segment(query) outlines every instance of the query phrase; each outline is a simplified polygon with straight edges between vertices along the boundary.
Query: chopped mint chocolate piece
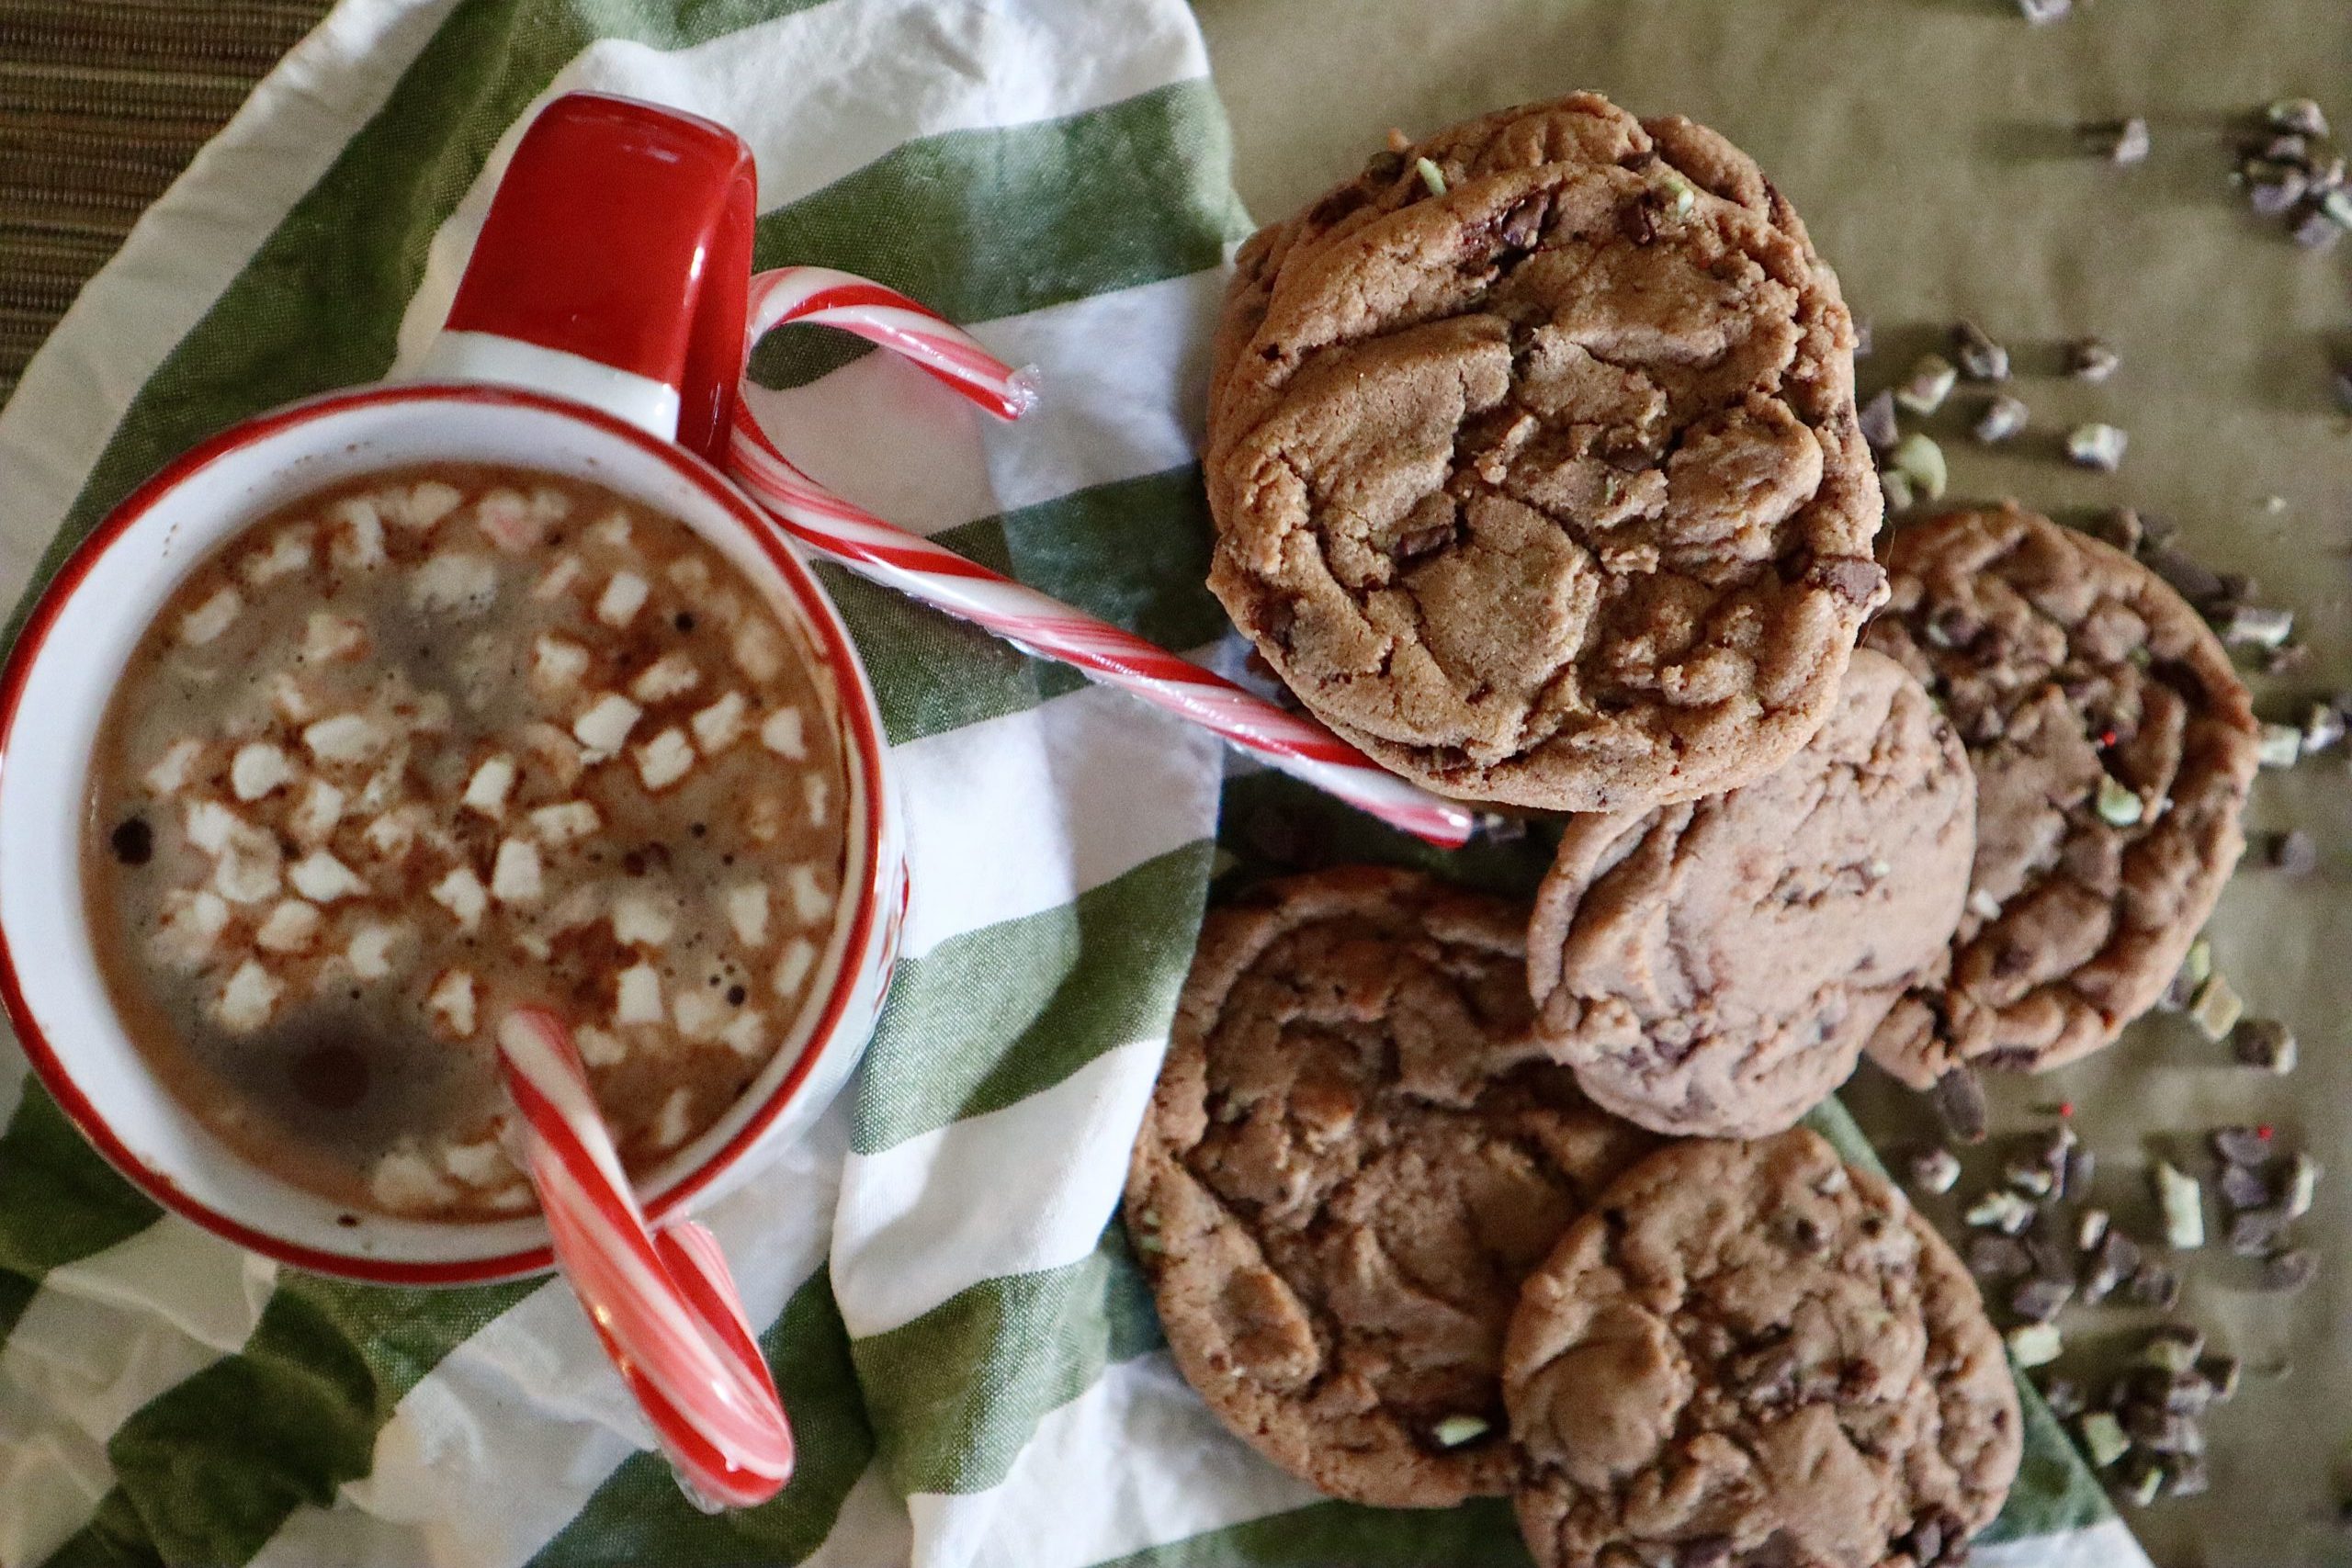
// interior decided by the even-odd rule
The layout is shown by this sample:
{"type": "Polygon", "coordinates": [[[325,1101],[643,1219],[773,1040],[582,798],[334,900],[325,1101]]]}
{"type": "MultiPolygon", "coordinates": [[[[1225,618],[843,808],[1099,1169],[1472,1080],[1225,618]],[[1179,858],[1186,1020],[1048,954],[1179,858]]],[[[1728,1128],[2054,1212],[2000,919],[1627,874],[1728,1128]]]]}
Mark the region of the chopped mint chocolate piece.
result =
{"type": "Polygon", "coordinates": [[[2095,384],[2106,381],[2120,365],[2120,355],[2114,348],[2098,337],[2090,336],[2075,340],[2066,345],[2066,370],[2069,377],[2095,384]]]}
{"type": "Polygon", "coordinates": [[[2168,1267],[2151,1261],[2143,1263],[2134,1269],[2123,1287],[2125,1296],[2135,1303],[2169,1311],[2177,1305],[2181,1288],[2178,1274],[2168,1267]]]}
{"type": "Polygon", "coordinates": [[[2300,1219],[2309,1213],[2314,1201],[2317,1181],[2321,1174],[2321,1167],[2308,1153],[2299,1151],[2291,1157],[2286,1179],[2280,1187],[2279,1208],[2289,1220],[2300,1219]]]}
{"type": "Polygon", "coordinates": [[[2070,1378],[2052,1377],[2041,1385],[2042,1399],[2054,1416],[2063,1421],[2074,1419],[2086,1408],[2086,1401],[2079,1384],[2070,1378]]]}
{"type": "Polygon", "coordinates": [[[2190,1016],[2208,1039],[2218,1043],[2228,1037],[2243,1015],[2244,1004],[2225,976],[2216,973],[2210,976],[2198,989],[2189,1008],[2190,1016]]]}
{"type": "Polygon", "coordinates": [[[2317,1273],[2317,1258],[2312,1252],[2301,1248],[2293,1248],[2277,1253],[2265,1260],[2260,1276],[2261,1288],[2274,1292],[2290,1292],[2300,1291],[2309,1284],[2317,1273]]]}
{"type": "Polygon", "coordinates": [[[1439,165],[1430,158],[1423,156],[1417,159],[1414,166],[1431,197],[1444,197],[1448,190],[1448,184],[1439,165]]]}
{"type": "Polygon", "coordinates": [[[2086,1457],[2094,1469],[2105,1469],[2124,1456],[2132,1446],[2118,1418],[2109,1412],[2097,1411],[2084,1415],[2077,1426],[2086,1457]]]}
{"type": "Polygon", "coordinates": [[[2174,1323],[2162,1325],[2152,1330],[2143,1348],[2142,1360],[2147,1365],[2176,1374],[2191,1370],[2204,1352],[2207,1340],[2203,1331],[2190,1325],[2174,1323]]]}
{"type": "Polygon", "coordinates": [[[1981,1280],[1998,1282],[2019,1278],[2031,1269],[2030,1257],[2024,1244],[2015,1237],[1996,1232],[1971,1236],[1967,1251],[1967,1264],[1973,1275],[1981,1280]]]}
{"type": "Polygon", "coordinates": [[[2269,1182],[2261,1169],[2253,1166],[2228,1164],[2223,1167],[2217,1184],[2224,1203],[2233,1211],[2258,1209],[2270,1204],[2273,1196],[2269,1182]]]}
{"type": "Polygon", "coordinates": [[[1955,386],[1958,378],[1958,369],[1942,355],[1930,353],[1921,357],[1914,366],[1908,379],[1894,392],[1894,400],[1906,410],[1924,416],[1932,414],[1939,409],[1955,386]]]}
{"type": "Polygon", "coordinates": [[[2006,1337],[2011,1359],[2017,1367],[2028,1370],[2055,1361],[2064,1352],[2063,1334],[2052,1323],[2031,1323],[2010,1330],[2006,1337]]]}
{"type": "Polygon", "coordinates": [[[1920,1151],[1913,1156],[1909,1163],[1910,1184],[1920,1190],[1934,1194],[1949,1192],[1956,1183],[1961,1172],[1960,1160],[1948,1149],[1939,1146],[1920,1151]]]}
{"type": "Polygon", "coordinates": [[[2096,801],[2096,809],[2100,818],[2110,826],[2127,828],[2139,824],[2144,814],[2144,803],[2137,793],[2109,775],[2102,775],[2096,801]]]}
{"type": "MultiPolygon", "coordinates": [[[[2318,869],[2319,854],[2316,839],[2306,830],[2298,829],[2267,837],[2263,843],[2263,858],[2268,865],[2290,876],[2306,876],[2318,869]]],[[[2309,732],[2306,731],[2305,750],[2309,750],[2309,732]]]]}
{"type": "Polygon", "coordinates": [[[2096,1158],[2094,1151],[2086,1146],[2076,1146],[2066,1153],[2064,1176],[2060,1190],[2061,1196],[2079,1201],[2087,1195],[2096,1172],[2096,1158]]]}
{"type": "Polygon", "coordinates": [[[1859,412],[1859,429],[1868,446],[1874,451],[1883,453],[1891,450],[1901,437],[1893,392],[1883,389],[1860,406],[1859,412]]]}
{"type": "Polygon", "coordinates": [[[2150,131],[2145,119],[2135,116],[2095,129],[2094,140],[2110,162],[2120,166],[2132,166],[2145,162],[2152,149],[2150,131]]]}
{"type": "Polygon", "coordinates": [[[2224,1354],[2209,1357],[2199,1363],[2199,1371],[2211,1387],[2214,1403],[2225,1403],[2234,1397],[2238,1391],[2243,1374],[2243,1360],[2236,1356],[2224,1354]]]}
{"type": "Polygon", "coordinates": [[[2324,209],[2315,206],[2303,209],[2290,231],[2292,238],[2298,245],[2308,250],[2324,251],[2331,248],[2343,237],[2344,230],[2324,209]]]}
{"type": "Polygon", "coordinates": [[[2112,1221],[2109,1211],[2098,1208],[2088,1208],[2081,1212],[2076,1220],[2076,1245],[2081,1251],[2087,1253],[2097,1251],[2107,1238],[2112,1221]]]}
{"type": "Polygon", "coordinates": [[[2134,1453],[2127,1463],[2117,1490],[2120,1499],[2129,1506],[2143,1508],[2152,1504],[2160,1493],[2163,1482],[2163,1468],[2160,1461],[2146,1453],[2134,1453]]]}
{"type": "Polygon", "coordinates": [[[2208,1462],[2202,1455],[2180,1455],[2167,1461],[2164,1470],[2163,1495],[2168,1497],[2191,1497],[2203,1495],[2210,1489],[2211,1480],[2208,1462]]]}
{"type": "Polygon", "coordinates": [[[1880,478],[1885,509],[1890,514],[1910,511],[1917,501],[1908,478],[1899,471],[1889,469],[1881,472],[1880,478]]]}
{"type": "Polygon", "coordinates": [[[1962,321],[1953,327],[1954,357],[1961,372],[1973,381],[1996,383],[2008,380],[2010,373],[2009,352],[1973,321],[1962,321]]]}
{"type": "Polygon", "coordinates": [[[1962,1142],[1972,1145],[1983,1142],[1986,1134],[1989,1115],[1982,1084],[1973,1070],[1965,1066],[1955,1066],[1939,1077],[1931,1093],[1934,1106],[1951,1134],[1962,1142]]]}
{"type": "Polygon", "coordinates": [[[2165,1244],[2176,1250],[2195,1250],[2205,1246],[2206,1235],[2202,1206],[2203,1184],[2165,1160],[2158,1159],[2152,1168],[2152,1181],[2164,1219],[2165,1244]]]}
{"type": "Polygon", "coordinates": [[[2290,1223],[2282,1211],[2272,1207],[2245,1209],[2232,1217],[2227,1235],[2227,1247],[2233,1255],[2266,1258],[2283,1243],[2290,1223]]]}
{"type": "Polygon", "coordinates": [[[2071,1282],[2051,1280],[2037,1275],[2020,1283],[2012,1293],[2010,1300],[2011,1311],[2029,1323],[2044,1324],[2053,1322],[2074,1295],[2075,1288],[2071,1282]]]}
{"type": "Polygon", "coordinates": [[[2034,1207],[2017,1192],[1994,1189],[1964,1212],[1964,1223],[1973,1227],[1997,1231],[2008,1236],[2018,1236],[2032,1223],[2034,1207]]]}
{"type": "Polygon", "coordinates": [[[2313,138],[2324,138],[2330,134],[2329,123],[2322,107],[2312,99],[2306,97],[2287,97],[2273,101],[2264,109],[2264,120],[2274,130],[2313,138]]]}
{"type": "Polygon", "coordinates": [[[1450,1449],[1461,1446],[1485,1435],[1491,1429],[1491,1424],[1482,1417],[1469,1415],[1457,1415],[1445,1417],[1436,1424],[1432,1433],[1440,1446],[1450,1449]]]}
{"type": "Polygon", "coordinates": [[[1925,434],[1916,432],[1901,440],[1888,456],[1889,469],[1905,477],[1916,496],[1932,502],[1942,498],[1948,487],[1948,467],[1940,446],[1925,434]]]}
{"type": "Polygon", "coordinates": [[[2128,554],[2137,554],[2147,536],[2146,526],[2140,513],[2131,507],[2116,507],[2107,510],[2086,526],[2086,532],[2128,554]]]}
{"type": "Polygon", "coordinates": [[[2317,701],[2310,705],[2303,724],[2303,753],[2312,754],[2331,749],[2345,739],[2347,728],[2344,709],[2334,701],[2317,701]]]}
{"type": "Polygon", "coordinates": [[[2301,731],[2294,726],[2274,723],[2263,723],[2259,728],[2256,751],[2258,764],[2265,768],[2284,769],[2292,768],[2301,758],[2301,731]]]}
{"type": "Polygon", "coordinates": [[[2019,12],[2030,24],[2040,26],[2063,19],[2071,14],[2074,0],[2017,0],[2019,12]]]}
{"type": "Polygon", "coordinates": [[[2218,1156],[2226,1164],[2242,1166],[2257,1167],[2267,1163],[2273,1154],[2272,1135],[2267,1128],[2241,1125],[2215,1128],[2208,1138],[2218,1156]]]}
{"type": "Polygon", "coordinates": [[[2297,1065],[2299,1052],[2296,1038],[2281,1021],[2257,1018],[2241,1022],[2230,1036],[2233,1056],[2243,1066],[2282,1076],[2292,1071],[2297,1065]]]}
{"type": "Polygon", "coordinates": [[[1993,399],[1986,404],[1973,426],[1972,434],[1982,445],[1997,445],[2009,439],[2025,429],[2030,418],[2030,409],[2020,399],[2004,393],[1993,399]]]}
{"type": "Polygon", "coordinates": [[[2113,424],[2093,422],[2075,427],[2066,436],[2066,451],[2069,460],[2077,466],[2109,473],[2120,470],[2129,442],[2129,434],[2113,424]]]}
{"type": "Polygon", "coordinates": [[[2292,637],[2295,613],[2284,607],[2241,604],[2232,608],[2216,627],[2225,645],[2278,649],[2292,637]]]}

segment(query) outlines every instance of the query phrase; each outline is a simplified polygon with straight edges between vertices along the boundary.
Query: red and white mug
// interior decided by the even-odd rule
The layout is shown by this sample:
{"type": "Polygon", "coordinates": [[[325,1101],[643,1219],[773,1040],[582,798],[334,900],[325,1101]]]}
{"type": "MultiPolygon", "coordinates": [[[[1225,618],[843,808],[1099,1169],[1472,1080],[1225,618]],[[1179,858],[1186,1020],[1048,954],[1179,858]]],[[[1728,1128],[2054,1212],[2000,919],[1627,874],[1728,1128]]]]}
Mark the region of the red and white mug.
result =
{"type": "Polygon", "coordinates": [[[0,997],[39,1077],[76,1126],[120,1170],[161,1204],[233,1241],[302,1269],[382,1283],[451,1286],[533,1273],[555,1261],[544,1216],[445,1224],[353,1212],[247,1161],[214,1137],[156,1080],[107,1002],[85,917],[78,843],[98,720],[141,632],[193,567],[249,521],[315,491],[376,470],[430,461],[508,463],[591,479],[684,522],[747,574],[816,652],[829,679],[848,775],[845,891],[800,1025],[734,1107],[638,1186],[645,1215],[660,1230],[749,1175],[765,1152],[803,1131],[842,1087],[863,1052],[888,984],[907,896],[901,832],[875,697],[836,608],[772,522],[719,471],[743,357],[755,182],[749,151],[721,126],[629,100],[577,93],[550,104],[518,144],[424,376],[320,396],[243,422],[187,452],[115,508],[58,572],[0,671],[0,997]]]}

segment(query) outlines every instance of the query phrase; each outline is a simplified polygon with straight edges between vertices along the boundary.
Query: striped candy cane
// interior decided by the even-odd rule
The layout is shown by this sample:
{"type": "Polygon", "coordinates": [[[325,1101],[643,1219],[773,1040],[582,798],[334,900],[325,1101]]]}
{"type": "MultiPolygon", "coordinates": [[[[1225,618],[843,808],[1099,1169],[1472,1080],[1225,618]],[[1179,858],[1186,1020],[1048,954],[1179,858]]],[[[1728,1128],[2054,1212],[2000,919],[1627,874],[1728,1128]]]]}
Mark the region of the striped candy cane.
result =
{"type": "Polygon", "coordinates": [[[650,1233],[567,1029],[551,1012],[526,1007],[503,1019],[497,1037],[508,1090],[521,1114],[527,1169],[548,1223],[556,1254],[609,1356],[637,1399],[687,1496],[707,1510],[754,1506],[776,1495],[793,1474],[794,1444],[786,1415],[715,1237],[691,1220],[670,1224],[658,1237],[650,1233]]]}
{"type": "MultiPolygon", "coordinates": [[[[730,438],[730,474],[800,543],[867,578],[1208,728],[1226,740],[1408,832],[1447,849],[1466,843],[1476,823],[1470,809],[1430,794],[1381,768],[1313,719],[1291,713],[1113,624],[1092,617],[856,507],[819,485],[779,451],[739,397],[730,438]]],[[[1002,418],[1016,418],[1035,403],[1028,374],[1008,368],[961,331],[902,295],[831,269],[789,267],[758,275],[752,282],[752,335],[786,321],[836,326],[905,355],[976,403],[1002,418]]]]}

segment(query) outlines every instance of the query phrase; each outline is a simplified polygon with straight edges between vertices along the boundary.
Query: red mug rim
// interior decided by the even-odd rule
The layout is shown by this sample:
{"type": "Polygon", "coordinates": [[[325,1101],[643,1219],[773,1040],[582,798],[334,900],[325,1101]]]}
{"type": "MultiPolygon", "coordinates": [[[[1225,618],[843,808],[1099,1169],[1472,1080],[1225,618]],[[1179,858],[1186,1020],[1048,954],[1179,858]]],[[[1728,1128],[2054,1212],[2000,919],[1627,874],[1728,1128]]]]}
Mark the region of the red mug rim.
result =
{"type": "MultiPolygon", "coordinates": [[[[107,512],[46,584],[0,670],[0,771],[4,773],[28,678],[66,604],[99,558],[162,498],[208,464],[258,439],[355,408],[412,402],[455,401],[531,408],[571,418],[660,459],[705,493],[746,530],[791,590],[848,700],[840,704],[867,798],[865,830],[867,871],[859,886],[844,953],[863,954],[872,941],[884,896],[886,819],[890,805],[881,772],[885,746],[859,673],[863,667],[824,592],[776,528],[722,475],[696,454],[592,407],[536,390],[479,383],[407,382],[335,392],[291,403],[230,426],[178,456],[107,512]]],[[[337,1277],[390,1285],[471,1285],[541,1272],[556,1265],[551,1247],[543,1245],[488,1258],[446,1261],[386,1260],[305,1246],[255,1229],[197,1200],[173,1179],[132,1154],[86,1097],[32,1018],[4,923],[0,923],[0,1000],[36,1075],[74,1127],[121,1174],[159,1204],[223,1238],[286,1264],[337,1277]]],[[[752,1146],[795,1100],[822,1053],[815,1048],[838,1028],[854,988],[844,967],[794,1066],[728,1141],[644,1206],[653,1226],[706,1190],[752,1146]]]]}

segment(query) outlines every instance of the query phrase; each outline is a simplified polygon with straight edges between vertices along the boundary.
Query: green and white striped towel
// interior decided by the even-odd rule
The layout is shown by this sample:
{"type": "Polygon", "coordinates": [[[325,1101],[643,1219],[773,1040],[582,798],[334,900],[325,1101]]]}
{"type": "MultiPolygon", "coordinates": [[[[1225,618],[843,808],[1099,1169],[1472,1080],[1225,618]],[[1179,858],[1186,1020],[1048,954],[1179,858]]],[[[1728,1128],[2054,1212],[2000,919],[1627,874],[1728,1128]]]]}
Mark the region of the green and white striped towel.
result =
{"type": "MultiPolygon", "coordinates": [[[[10,1049],[0,1051],[0,1564],[786,1563],[964,1565],[1455,1563],[1522,1562],[1502,1506],[1402,1516],[1322,1503],[1221,1432],[1175,1376],[1110,1215],[1210,875],[1220,760],[1204,739],[948,622],[832,576],[880,693],[907,796],[917,895],[901,973],[864,1073],[813,1136],[712,1212],[797,1423],[802,1466],[790,1489],[762,1510],[706,1518],[679,1497],[560,1284],[402,1292],[279,1272],[149,1205],[80,1143],[10,1049]]],[[[1227,253],[1247,226],[1227,181],[1226,132],[1191,13],[1173,0],[347,0],[262,86],[85,293],[0,415],[0,576],[11,592],[41,578],[104,507],[180,448],[232,420],[295,396],[377,378],[416,353],[439,320],[507,149],[535,106],[568,87],[600,87],[686,107],[741,130],[761,161],[760,264],[823,263],[872,275],[943,308],[1009,359],[1047,368],[1048,403],[1017,428],[983,429],[918,373],[807,333],[761,353],[759,411],[812,471],[882,512],[1175,648],[1213,641],[1223,622],[1201,588],[1208,536],[1193,457],[1206,333],[1227,253]]],[[[2060,1438],[2042,1427],[1996,1562],[2103,1568],[2143,1561],[2060,1438]]],[[[1262,775],[1236,782],[1237,820],[1317,823],[1322,841],[1404,853],[1262,775]]],[[[1470,869],[1523,877],[1524,855],[1470,869]]]]}

